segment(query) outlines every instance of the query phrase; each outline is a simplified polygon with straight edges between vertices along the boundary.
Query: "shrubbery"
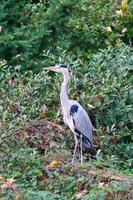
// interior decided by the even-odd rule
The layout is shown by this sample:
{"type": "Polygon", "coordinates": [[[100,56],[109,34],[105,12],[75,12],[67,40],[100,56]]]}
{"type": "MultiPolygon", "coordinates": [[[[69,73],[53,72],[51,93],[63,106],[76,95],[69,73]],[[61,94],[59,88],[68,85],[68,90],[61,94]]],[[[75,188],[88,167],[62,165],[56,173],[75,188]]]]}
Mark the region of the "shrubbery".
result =
{"type": "MultiPolygon", "coordinates": [[[[101,134],[105,136],[105,140],[101,141],[100,147],[107,145],[105,152],[107,148],[107,157],[114,155],[123,162],[121,168],[125,168],[128,164],[128,168],[132,167],[132,156],[130,146],[132,149],[132,135],[131,135],[133,119],[132,112],[132,49],[122,44],[119,48],[114,48],[110,47],[104,50],[102,50],[92,56],[88,64],[84,65],[84,71],[80,66],[80,60],[76,62],[76,69],[74,64],[72,67],[74,72],[69,89],[71,99],[76,97],[87,109],[95,113],[96,119],[96,127],[98,130],[97,135],[101,134]],[[125,164],[125,156],[128,158],[125,164]],[[108,150],[108,145],[110,144],[109,153],[108,150]],[[127,151],[127,156],[125,154],[124,151],[127,151]],[[124,149],[122,154],[122,148],[124,149]]],[[[8,66],[1,66],[1,92],[2,96],[1,100],[2,106],[2,125],[8,130],[15,125],[19,126],[38,118],[47,116],[58,117],[59,93],[61,79],[57,76],[51,77],[47,72],[35,75],[31,72],[27,72],[23,75],[18,72],[11,72],[8,66]],[[53,77],[54,79],[54,86],[52,83],[53,77]],[[17,78],[13,79],[16,74],[17,78]],[[44,112],[44,106],[46,110],[44,112]]]]}
{"type": "Polygon", "coordinates": [[[69,53],[71,52],[77,56],[81,56],[82,57],[89,53],[96,52],[98,48],[105,48],[109,44],[115,46],[116,42],[124,41],[127,44],[132,45],[133,40],[132,23],[132,12],[133,10],[132,1],[123,5],[122,3],[114,3],[114,1],[93,1],[79,0],[73,1],[68,0],[58,1],[60,0],[52,1],[35,1],[37,2],[31,1],[30,2],[25,0],[21,3],[15,0],[11,1],[5,1],[1,0],[0,25],[2,27],[1,34],[1,47],[0,51],[1,57],[6,59],[11,65],[22,65],[22,69],[33,69],[37,71],[45,65],[49,64],[48,60],[45,60],[43,56],[43,50],[51,50],[53,54],[59,56],[56,49],[61,48],[69,53]]]}
{"type": "MultiPolygon", "coordinates": [[[[72,144],[67,144],[67,137],[58,135],[52,147],[40,150],[36,144],[39,143],[40,137],[33,137],[33,144],[28,146],[23,139],[16,134],[21,129],[28,141],[29,135],[22,129],[28,125],[41,120],[54,119],[56,123],[61,123],[62,119],[59,107],[59,95],[60,85],[62,78],[58,75],[43,70],[43,67],[58,63],[66,63],[70,68],[72,72],[72,76],[69,86],[69,94],[70,98],[78,100],[87,110],[90,115],[92,112],[95,117],[91,116],[96,130],[94,142],[94,152],[92,158],[92,165],[101,167],[102,168],[122,170],[128,173],[133,173],[133,138],[132,134],[133,128],[133,91],[132,87],[133,83],[133,47],[132,49],[133,37],[132,23],[133,17],[133,1],[99,1],[74,0],[52,1],[30,1],[24,0],[21,2],[14,0],[2,0],[0,14],[0,35],[1,43],[0,52],[1,56],[0,67],[0,92],[1,96],[0,105],[1,118],[0,139],[0,173],[7,179],[13,177],[17,180],[17,184],[20,190],[27,193],[24,198],[31,198],[36,196],[40,199],[47,198],[48,194],[52,199],[70,199],[80,188],[78,173],[85,178],[84,171],[77,167],[77,171],[72,171],[66,167],[61,159],[58,168],[52,171],[50,176],[46,173],[44,165],[48,165],[47,153],[52,160],[54,155],[58,156],[58,151],[69,160],[72,144]],[[65,195],[66,193],[66,198],[64,198],[60,192],[60,187],[65,195]]],[[[99,186],[93,185],[93,181],[88,184],[86,180],[82,180],[83,185],[90,191],[87,198],[95,199],[98,189],[100,197],[103,198],[107,195],[107,188],[99,189],[99,186]]],[[[11,191],[4,193],[8,199],[14,198],[11,191]]]]}

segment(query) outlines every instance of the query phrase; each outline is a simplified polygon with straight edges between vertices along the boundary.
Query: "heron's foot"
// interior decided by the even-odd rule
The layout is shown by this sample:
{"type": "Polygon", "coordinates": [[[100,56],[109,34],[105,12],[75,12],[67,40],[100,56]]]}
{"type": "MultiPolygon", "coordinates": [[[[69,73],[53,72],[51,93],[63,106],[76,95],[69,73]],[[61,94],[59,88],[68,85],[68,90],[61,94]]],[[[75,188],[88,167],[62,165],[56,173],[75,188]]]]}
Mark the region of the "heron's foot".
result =
{"type": "Polygon", "coordinates": [[[74,159],[72,159],[71,164],[72,165],[76,164],[75,163],[74,159]]]}
{"type": "MultiPolygon", "coordinates": [[[[75,165],[75,159],[72,159],[72,160],[69,164],[73,166],[75,165]]],[[[83,157],[80,162],[81,165],[83,165],[83,157]]]]}
{"type": "MultiPolygon", "coordinates": [[[[73,166],[76,164],[75,161],[72,160],[69,164],[73,166]]],[[[80,164],[83,165],[83,160],[81,160],[80,164]]],[[[78,163],[79,163],[79,162],[78,161],[78,163]]]]}

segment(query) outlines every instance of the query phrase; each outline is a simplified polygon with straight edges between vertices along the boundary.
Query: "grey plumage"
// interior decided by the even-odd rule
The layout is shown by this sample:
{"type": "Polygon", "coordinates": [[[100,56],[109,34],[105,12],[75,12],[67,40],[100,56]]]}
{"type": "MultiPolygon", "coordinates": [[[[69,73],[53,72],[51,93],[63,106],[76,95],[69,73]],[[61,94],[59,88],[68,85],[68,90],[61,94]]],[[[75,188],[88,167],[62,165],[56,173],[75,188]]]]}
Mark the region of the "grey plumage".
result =
{"type": "Polygon", "coordinates": [[[82,146],[89,148],[91,148],[93,144],[93,137],[92,133],[93,127],[91,123],[90,119],[86,111],[85,110],[77,101],[73,100],[69,100],[67,92],[67,85],[70,77],[69,72],[69,71],[66,65],[57,65],[53,67],[49,67],[48,69],[56,72],[61,72],[63,75],[63,82],[61,86],[60,97],[61,104],[64,122],[66,123],[74,134],[75,142],[74,155],[73,153],[72,165],[74,162],[75,156],[78,144],[78,141],[80,141],[81,155],[81,163],[83,163],[82,148],[82,146]]]}
{"type": "Polygon", "coordinates": [[[75,113],[74,113],[72,117],[74,122],[74,129],[75,127],[74,132],[76,133],[80,136],[81,133],[84,136],[82,137],[83,141],[83,146],[90,148],[92,147],[92,125],[90,120],[86,112],[83,107],[79,104],[77,102],[78,107],[78,111],[75,113]]]}

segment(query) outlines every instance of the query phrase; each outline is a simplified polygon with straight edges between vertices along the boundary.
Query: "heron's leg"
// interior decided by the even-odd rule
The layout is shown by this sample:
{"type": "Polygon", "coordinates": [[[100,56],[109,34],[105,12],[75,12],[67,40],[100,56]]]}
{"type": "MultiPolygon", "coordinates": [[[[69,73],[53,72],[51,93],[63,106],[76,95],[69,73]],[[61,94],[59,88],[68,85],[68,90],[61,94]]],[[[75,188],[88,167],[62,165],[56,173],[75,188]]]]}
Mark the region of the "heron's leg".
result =
{"type": "Polygon", "coordinates": [[[74,164],[75,157],[78,144],[78,140],[76,135],[74,133],[75,142],[75,146],[72,160],[72,164],[74,164]]]}
{"type": "Polygon", "coordinates": [[[64,116],[63,118],[63,122],[64,120],[65,125],[67,125],[67,122],[64,116]]]}
{"type": "Polygon", "coordinates": [[[82,135],[80,135],[80,145],[81,157],[81,164],[83,164],[83,152],[82,139],[82,135]]]}

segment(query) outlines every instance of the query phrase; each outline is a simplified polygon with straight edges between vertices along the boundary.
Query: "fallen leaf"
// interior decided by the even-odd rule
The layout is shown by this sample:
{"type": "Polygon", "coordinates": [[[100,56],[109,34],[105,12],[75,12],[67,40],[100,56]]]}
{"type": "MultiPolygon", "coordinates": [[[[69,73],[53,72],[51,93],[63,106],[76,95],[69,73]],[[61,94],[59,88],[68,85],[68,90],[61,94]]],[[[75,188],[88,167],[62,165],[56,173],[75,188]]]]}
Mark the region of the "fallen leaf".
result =
{"type": "Polygon", "coordinates": [[[2,190],[8,188],[12,189],[14,192],[17,191],[17,187],[16,186],[15,181],[12,177],[11,179],[4,180],[2,185],[1,186],[2,190]]]}
{"type": "Polygon", "coordinates": [[[104,182],[100,182],[98,186],[100,188],[102,188],[104,186],[104,182]]]}
{"type": "Polygon", "coordinates": [[[127,32],[127,28],[125,28],[122,30],[122,34],[123,33],[127,32]]]}
{"type": "Polygon", "coordinates": [[[123,12],[120,8],[120,10],[117,10],[116,13],[118,17],[123,16],[123,12]]]}
{"type": "Polygon", "coordinates": [[[57,167],[57,165],[60,163],[56,160],[53,160],[48,166],[49,170],[50,169],[57,167]]]}
{"type": "Polygon", "coordinates": [[[112,30],[110,26],[109,26],[107,27],[106,28],[107,33],[108,32],[112,32],[112,30]]]}
{"type": "Polygon", "coordinates": [[[104,97],[100,95],[97,95],[96,98],[100,101],[98,102],[103,102],[104,101],[104,97]]]}
{"type": "Polygon", "coordinates": [[[1,176],[0,177],[0,183],[3,183],[5,180],[5,178],[1,176]]]}
{"type": "Polygon", "coordinates": [[[83,190],[80,192],[76,193],[76,198],[80,198],[86,194],[87,192],[86,188],[85,190],[83,190]]]}
{"type": "Polygon", "coordinates": [[[122,180],[126,179],[120,176],[112,175],[111,178],[113,180],[120,181],[124,181],[122,180]]]}

